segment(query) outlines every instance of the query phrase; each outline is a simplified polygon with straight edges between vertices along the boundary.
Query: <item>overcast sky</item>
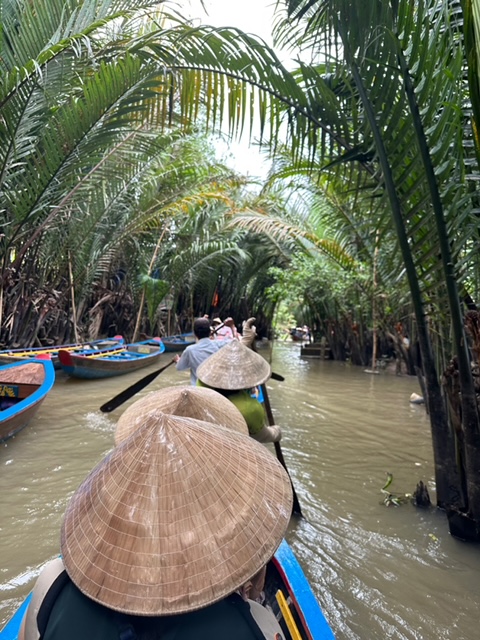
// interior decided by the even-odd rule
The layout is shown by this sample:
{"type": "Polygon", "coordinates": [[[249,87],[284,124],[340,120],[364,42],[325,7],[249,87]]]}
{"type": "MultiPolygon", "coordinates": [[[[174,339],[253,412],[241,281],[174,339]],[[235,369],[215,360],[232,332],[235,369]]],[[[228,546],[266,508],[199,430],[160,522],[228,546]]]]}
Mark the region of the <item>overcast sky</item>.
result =
{"type": "MultiPolygon", "coordinates": [[[[204,0],[206,13],[202,8],[199,0],[190,0],[182,3],[182,13],[190,13],[191,17],[196,18],[201,23],[218,27],[223,26],[231,26],[236,27],[248,33],[256,34],[265,40],[268,44],[272,45],[271,33],[272,29],[275,0],[204,0]]],[[[227,160],[228,164],[241,173],[254,177],[258,176],[265,177],[268,170],[268,164],[265,163],[256,147],[249,147],[247,139],[239,142],[232,142],[228,145],[219,145],[220,152],[234,157],[227,160]]]]}
{"type": "Polygon", "coordinates": [[[246,32],[258,35],[268,42],[268,44],[272,44],[271,34],[275,0],[203,0],[207,14],[202,10],[200,0],[188,0],[191,7],[191,15],[199,18],[202,23],[217,26],[234,26],[246,32]]]}

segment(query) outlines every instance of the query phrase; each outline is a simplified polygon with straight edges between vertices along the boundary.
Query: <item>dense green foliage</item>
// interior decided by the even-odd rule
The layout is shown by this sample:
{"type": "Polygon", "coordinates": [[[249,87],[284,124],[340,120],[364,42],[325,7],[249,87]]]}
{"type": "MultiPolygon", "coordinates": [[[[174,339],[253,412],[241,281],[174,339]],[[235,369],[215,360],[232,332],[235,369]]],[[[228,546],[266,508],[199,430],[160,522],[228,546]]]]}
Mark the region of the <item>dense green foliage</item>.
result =
{"type": "Polygon", "coordinates": [[[189,300],[194,290],[204,301],[212,299],[218,274],[228,265],[237,272],[242,261],[249,272],[256,259],[240,247],[238,234],[221,232],[226,214],[239,204],[241,181],[215,159],[211,146],[192,126],[200,111],[188,108],[192,98],[170,64],[178,58],[178,44],[190,31],[196,42],[200,34],[162,11],[160,4],[152,2],[39,0],[34,6],[24,2],[2,2],[2,29],[0,33],[0,102],[2,109],[0,148],[0,209],[2,217],[0,280],[0,343],[25,346],[44,340],[56,343],[108,333],[158,332],[165,328],[157,315],[158,302],[166,290],[179,304],[189,300]],[[162,293],[151,281],[152,277],[164,280],[162,293]],[[146,314],[138,318],[138,308],[146,314]]]}

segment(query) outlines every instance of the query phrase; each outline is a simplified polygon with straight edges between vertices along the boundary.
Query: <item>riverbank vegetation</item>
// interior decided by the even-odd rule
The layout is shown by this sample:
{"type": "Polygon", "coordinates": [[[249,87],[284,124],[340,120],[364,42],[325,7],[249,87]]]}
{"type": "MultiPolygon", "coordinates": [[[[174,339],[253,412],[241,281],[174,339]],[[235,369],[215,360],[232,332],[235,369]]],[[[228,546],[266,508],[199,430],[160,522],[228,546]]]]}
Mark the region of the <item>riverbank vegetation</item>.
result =
{"type": "Polygon", "coordinates": [[[2,31],[0,35],[0,176],[1,204],[0,343],[11,346],[61,342],[119,332],[128,337],[189,329],[193,316],[206,312],[242,318],[254,314],[262,335],[269,335],[278,302],[289,301],[291,313],[327,338],[335,357],[366,365],[393,352],[422,381],[431,422],[438,504],[447,511],[453,534],[480,540],[480,424],[478,404],[478,206],[479,114],[477,21],[471,3],[445,0],[350,3],[343,0],[290,0],[278,3],[277,42],[302,50],[302,61],[290,72],[261,40],[233,29],[194,27],[166,3],[117,0],[2,2],[2,31]],[[217,160],[205,133],[221,129],[233,135],[257,136],[274,160],[269,178],[255,188],[217,160]]]}

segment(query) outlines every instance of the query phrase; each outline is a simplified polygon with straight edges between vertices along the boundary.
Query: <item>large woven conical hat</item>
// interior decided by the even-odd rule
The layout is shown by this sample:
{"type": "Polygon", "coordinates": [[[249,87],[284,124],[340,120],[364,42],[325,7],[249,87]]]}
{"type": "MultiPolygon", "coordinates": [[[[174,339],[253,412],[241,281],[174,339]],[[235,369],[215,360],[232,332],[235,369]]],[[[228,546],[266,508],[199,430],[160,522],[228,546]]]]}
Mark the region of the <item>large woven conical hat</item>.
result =
{"type": "Polygon", "coordinates": [[[142,425],[147,414],[153,409],[157,409],[167,414],[193,418],[222,426],[244,434],[248,435],[248,426],[241,413],[232,402],[214,390],[203,387],[184,386],[180,387],[168,387],[149,394],[131,405],[119,418],[115,432],[115,444],[117,445],[129,436],[136,429],[142,425]]]}
{"type": "Polygon", "coordinates": [[[247,389],[264,383],[271,376],[271,368],[264,358],[236,340],[232,340],[200,364],[196,373],[199,380],[210,387],[225,390],[234,390],[247,389]]]}
{"type": "Polygon", "coordinates": [[[89,475],[73,496],[67,508],[61,532],[61,550],[68,575],[86,596],[112,609],[135,615],[165,615],[185,612],[204,607],[235,591],[259,570],[272,556],[285,534],[291,513],[292,493],[289,477],[274,456],[264,447],[253,439],[210,423],[169,415],[153,410],[140,428],[110,453],[89,475]]]}

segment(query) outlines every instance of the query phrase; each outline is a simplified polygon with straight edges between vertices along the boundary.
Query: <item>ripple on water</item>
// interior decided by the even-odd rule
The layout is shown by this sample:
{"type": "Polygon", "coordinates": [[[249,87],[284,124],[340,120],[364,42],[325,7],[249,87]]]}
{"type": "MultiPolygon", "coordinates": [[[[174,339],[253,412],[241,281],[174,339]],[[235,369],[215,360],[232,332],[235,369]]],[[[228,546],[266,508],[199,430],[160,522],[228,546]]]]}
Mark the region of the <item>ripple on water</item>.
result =
{"type": "Polygon", "coordinates": [[[85,414],[84,419],[85,426],[89,429],[98,433],[103,433],[114,436],[113,435],[115,428],[115,423],[108,417],[104,414],[99,412],[90,412],[85,414]]]}
{"type": "MultiPolygon", "coordinates": [[[[419,391],[416,378],[365,375],[362,369],[339,363],[301,359],[298,346],[274,345],[272,369],[285,376],[285,382],[268,381],[268,390],[274,414],[283,431],[282,448],[305,518],[292,520],[287,537],[306,573],[338,640],[473,640],[478,637],[478,606],[480,602],[480,555],[477,548],[457,542],[449,534],[444,513],[435,509],[419,510],[408,504],[397,508],[384,506],[382,490],[388,471],[394,475],[390,490],[400,494],[412,491],[420,479],[428,483],[430,494],[435,500],[430,426],[423,407],[409,405],[410,393],[419,391]]],[[[6,620],[29,590],[42,564],[58,553],[60,526],[67,501],[85,476],[112,447],[115,424],[124,407],[109,415],[99,413],[98,407],[125,388],[125,381],[112,379],[100,384],[68,384],[61,373],[34,423],[0,451],[0,493],[2,497],[0,561],[0,588],[0,619],[6,620]]],[[[146,392],[162,387],[189,383],[187,375],[169,368],[146,392]]]]}
{"type": "Polygon", "coordinates": [[[282,447],[305,517],[289,529],[289,540],[308,576],[337,639],[382,640],[387,637],[405,640],[472,640],[477,637],[476,610],[480,601],[480,584],[477,578],[480,560],[476,550],[451,538],[444,514],[435,509],[418,510],[409,504],[387,508],[383,503],[382,489],[388,471],[394,475],[389,490],[400,495],[412,493],[419,479],[427,482],[433,503],[435,492],[430,427],[424,408],[409,405],[410,393],[418,391],[416,380],[409,377],[365,376],[358,369],[336,363],[312,362],[306,367],[296,366],[294,348],[288,353],[276,352],[275,370],[283,373],[280,362],[297,383],[280,390],[272,385],[270,397],[284,431],[282,447]]]}

